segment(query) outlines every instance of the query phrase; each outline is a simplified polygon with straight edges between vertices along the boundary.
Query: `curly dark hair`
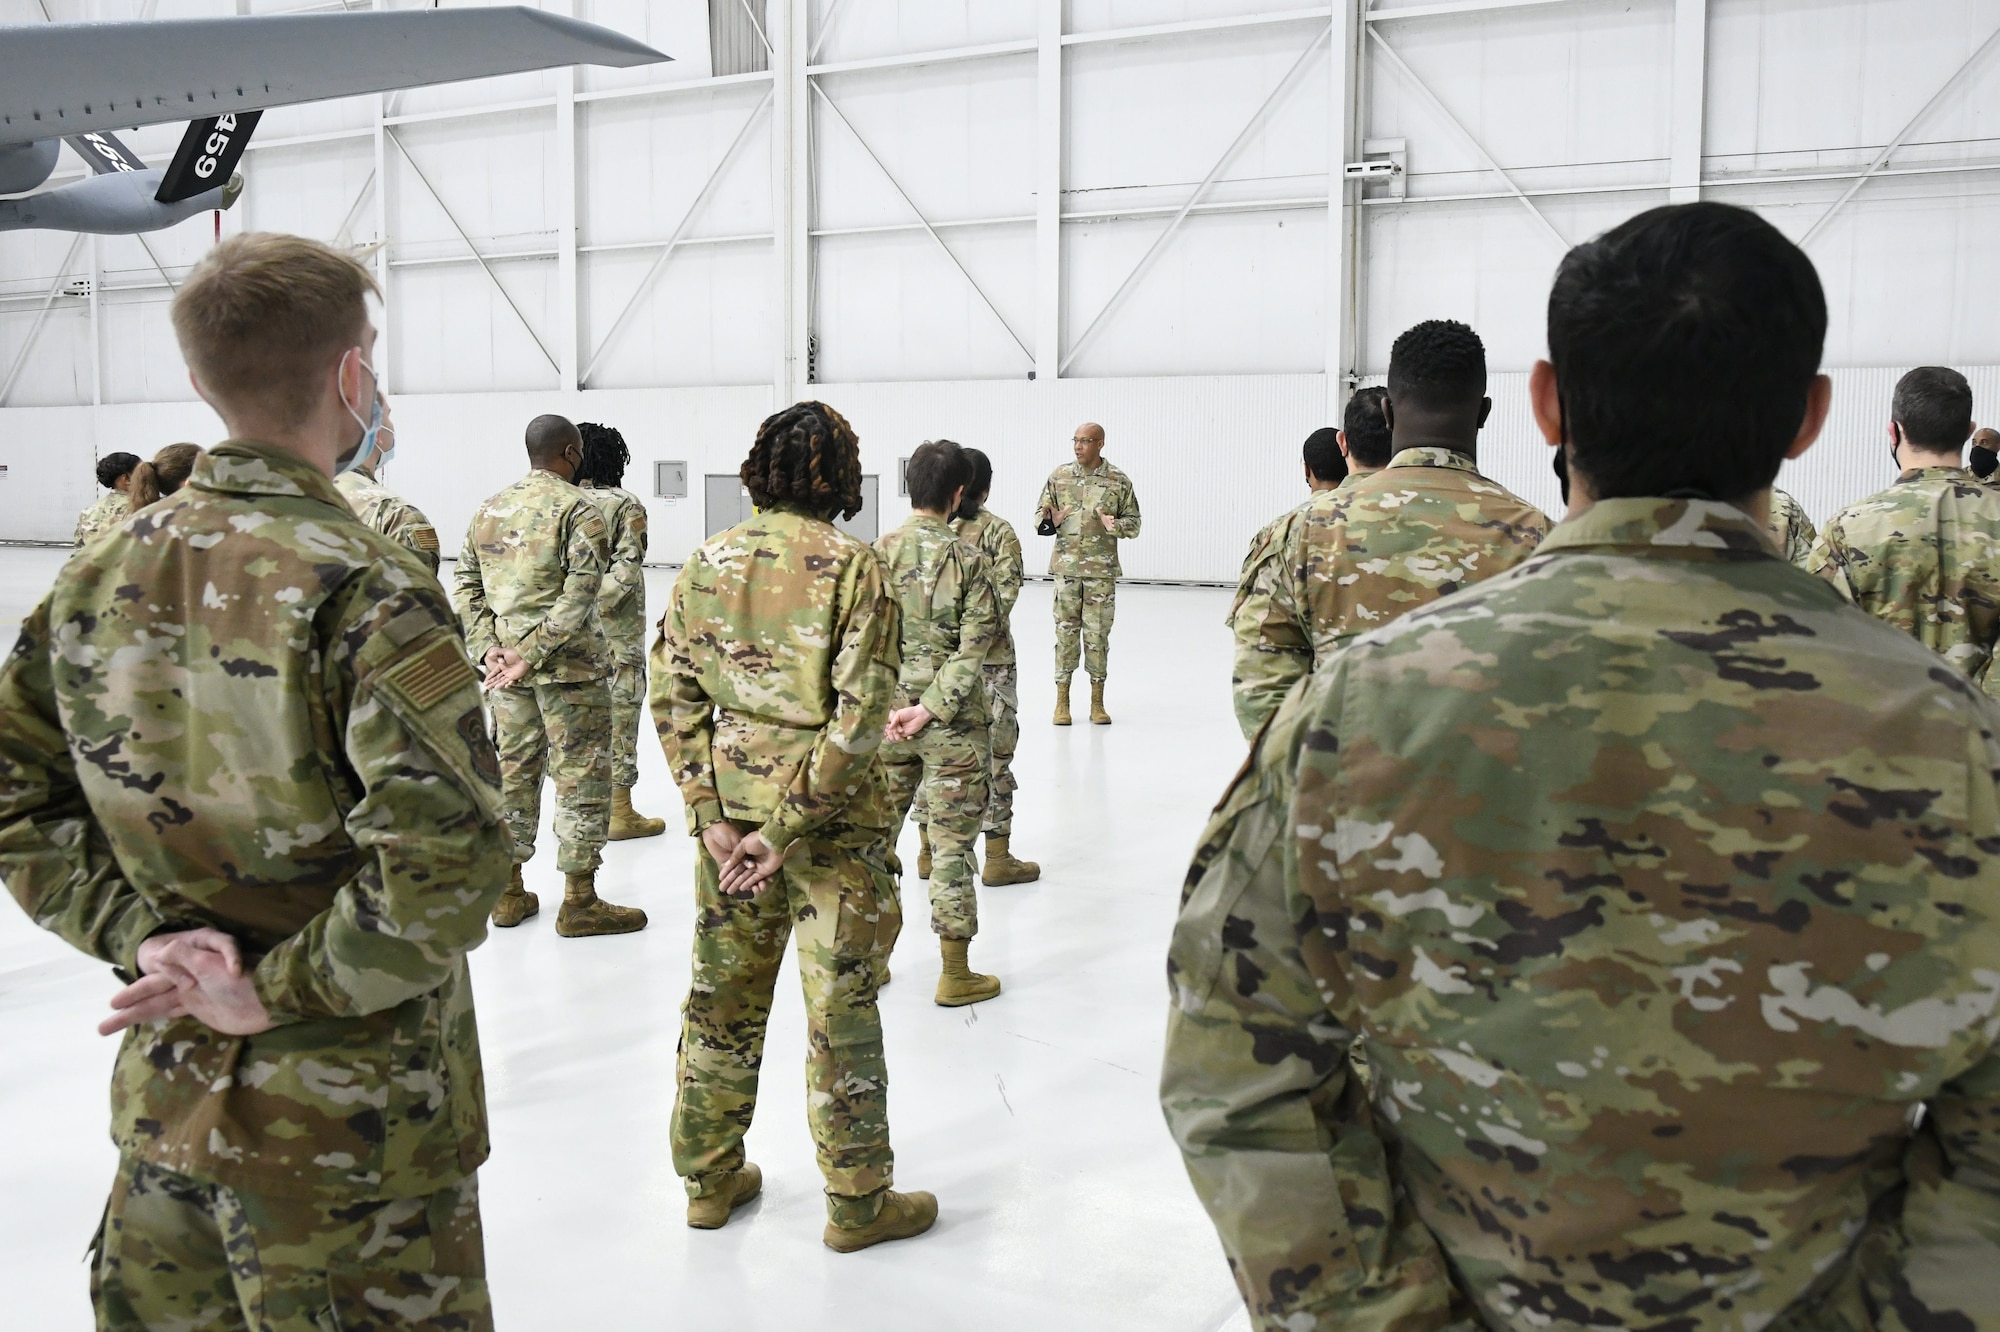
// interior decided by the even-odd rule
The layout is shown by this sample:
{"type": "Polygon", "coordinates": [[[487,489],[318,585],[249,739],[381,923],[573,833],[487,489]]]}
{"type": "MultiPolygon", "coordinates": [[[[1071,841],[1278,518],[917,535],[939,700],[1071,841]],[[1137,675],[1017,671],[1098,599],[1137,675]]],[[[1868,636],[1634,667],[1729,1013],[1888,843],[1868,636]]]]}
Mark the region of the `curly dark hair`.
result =
{"type": "Polygon", "coordinates": [[[770,416],[762,422],[750,453],[739,470],[740,479],[760,509],[786,503],[798,505],[816,513],[851,518],[862,509],[862,478],[857,435],[844,417],[833,408],[819,401],[803,401],[770,416]]]}
{"type": "Polygon", "coordinates": [[[1401,401],[1420,409],[1447,411],[1476,407],[1484,395],[1487,382],[1487,365],[1483,341],[1465,324],[1450,320],[1431,320],[1417,324],[1400,335],[1393,343],[1387,379],[1388,398],[1392,406],[1401,401]]]}
{"type": "Polygon", "coordinates": [[[612,487],[622,486],[624,474],[630,462],[630,450],[621,432],[615,428],[597,423],[584,422],[576,425],[583,444],[583,461],[576,478],[577,482],[612,487]]]}

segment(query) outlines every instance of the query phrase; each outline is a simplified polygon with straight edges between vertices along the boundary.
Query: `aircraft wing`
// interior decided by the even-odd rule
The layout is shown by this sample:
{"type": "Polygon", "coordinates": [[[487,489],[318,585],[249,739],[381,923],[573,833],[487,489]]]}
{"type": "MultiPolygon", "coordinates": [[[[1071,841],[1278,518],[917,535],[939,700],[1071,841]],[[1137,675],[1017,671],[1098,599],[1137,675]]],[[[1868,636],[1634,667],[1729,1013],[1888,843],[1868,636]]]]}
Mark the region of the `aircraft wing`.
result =
{"type": "Polygon", "coordinates": [[[9,26],[0,40],[0,146],[406,88],[578,64],[630,67],[670,59],[643,43],[600,26],[526,7],[508,6],[116,22],[9,26]]]}

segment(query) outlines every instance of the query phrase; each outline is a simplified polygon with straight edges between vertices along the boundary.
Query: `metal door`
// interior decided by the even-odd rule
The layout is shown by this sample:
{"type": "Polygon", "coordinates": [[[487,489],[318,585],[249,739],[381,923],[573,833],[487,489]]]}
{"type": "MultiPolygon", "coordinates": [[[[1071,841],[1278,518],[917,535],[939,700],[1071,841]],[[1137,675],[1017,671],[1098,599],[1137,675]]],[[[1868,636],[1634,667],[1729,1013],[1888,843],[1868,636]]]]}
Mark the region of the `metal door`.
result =
{"type": "Polygon", "coordinates": [[[704,487],[705,507],[705,540],[753,516],[754,508],[747,489],[743,487],[737,474],[706,474],[704,487]]]}
{"type": "Polygon", "coordinates": [[[835,525],[845,532],[871,545],[879,536],[879,507],[878,503],[879,477],[873,474],[863,474],[862,481],[863,506],[852,519],[836,519],[835,525]]]}

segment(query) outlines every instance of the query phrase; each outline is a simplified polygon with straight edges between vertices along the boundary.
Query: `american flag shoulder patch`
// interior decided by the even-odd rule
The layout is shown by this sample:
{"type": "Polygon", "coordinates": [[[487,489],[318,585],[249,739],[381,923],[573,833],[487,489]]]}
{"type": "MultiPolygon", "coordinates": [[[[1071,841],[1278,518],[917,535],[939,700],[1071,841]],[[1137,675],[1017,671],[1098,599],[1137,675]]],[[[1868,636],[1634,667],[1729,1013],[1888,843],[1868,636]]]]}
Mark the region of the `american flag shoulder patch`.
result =
{"type": "Polygon", "coordinates": [[[383,676],[383,683],[392,688],[420,712],[427,711],[464,687],[477,684],[477,677],[450,637],[441,637],[428,648],[395,665],[383,676]]]}

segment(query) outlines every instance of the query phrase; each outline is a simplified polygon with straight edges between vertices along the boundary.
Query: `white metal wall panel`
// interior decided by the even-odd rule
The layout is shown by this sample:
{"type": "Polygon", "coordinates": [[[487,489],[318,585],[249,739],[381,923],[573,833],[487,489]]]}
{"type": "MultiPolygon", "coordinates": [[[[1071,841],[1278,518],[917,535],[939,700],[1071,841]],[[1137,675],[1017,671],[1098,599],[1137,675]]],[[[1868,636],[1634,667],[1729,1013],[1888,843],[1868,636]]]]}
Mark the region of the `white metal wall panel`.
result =
{"type": "Polygon", "coordinates": [[[825,26],[832,0],[816,0],[814,7],[813,40],[821,43],[817,63],[837,63],[914,52],[941,50],[1033,38],[1036,25],[1036,11],[1043,0],[845,0],[829,31],[825,26]]]}

